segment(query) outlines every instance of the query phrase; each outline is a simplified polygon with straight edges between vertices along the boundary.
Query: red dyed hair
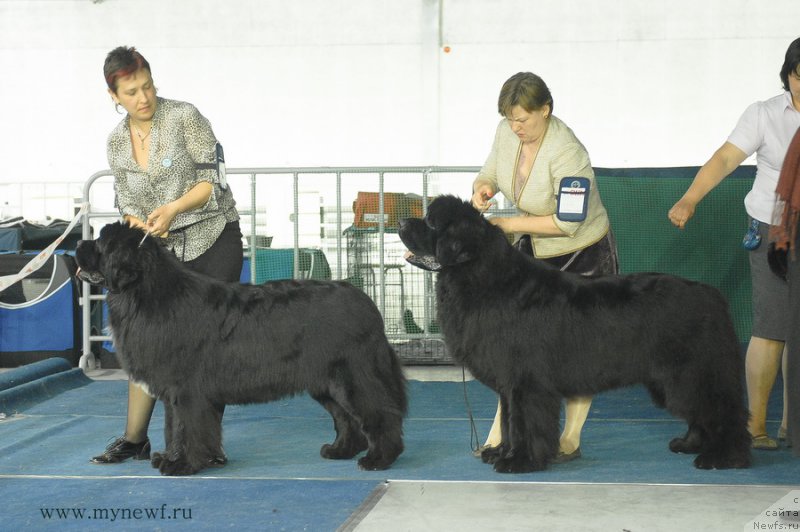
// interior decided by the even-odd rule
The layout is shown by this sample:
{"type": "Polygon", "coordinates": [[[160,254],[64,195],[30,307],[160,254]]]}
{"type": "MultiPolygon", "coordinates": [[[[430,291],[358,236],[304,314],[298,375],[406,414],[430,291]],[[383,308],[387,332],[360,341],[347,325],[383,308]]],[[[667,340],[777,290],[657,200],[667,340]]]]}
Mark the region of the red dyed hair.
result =
{"type": "Polygon", "coordinates": [[[109,89],[116,93],[117,87],[117,79],[128,76],[143,68],[151,72],[149,62],[133,47],[120,46],[108,53],[104,65],[104,74],[107,85],[109,89]]]}

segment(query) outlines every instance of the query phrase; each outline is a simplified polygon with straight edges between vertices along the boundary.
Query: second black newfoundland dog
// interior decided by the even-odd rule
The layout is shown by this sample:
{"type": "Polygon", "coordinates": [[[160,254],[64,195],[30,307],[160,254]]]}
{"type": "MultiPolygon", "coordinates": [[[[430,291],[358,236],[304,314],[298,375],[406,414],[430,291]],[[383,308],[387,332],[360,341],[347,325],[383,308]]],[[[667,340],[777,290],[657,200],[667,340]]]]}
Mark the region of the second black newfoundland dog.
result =
{"type": "Polygon", "coordinates": [[[502,445],[484,451],[481,457],[499,472],[527,472],[545,469],[558,452],[560,402],[563,397],[590,395],[609,389],[641,383],[648,389],[655,403],[688,422],[688,432],[668,444],[672,452],[697,453],[694,463],[697,468],[747,468],[751,461],[740,347],[723,296],[710,286],[664,274],[648,273],[590,278],[564,272],[516,251],[501,231],[486,220],[470,204],[450,195],[434,199],[424,219],[408,219],[401,222],[400,237],[411,253],[410,263],[439,272],[436,287],[439,320],[450,354],[479,380],[499,394],[502,408],[502,445]]]}
{"type": "Polygon", "coordinates": [[[267,402],[306,391],[332,415],[336,435],[334,443],[321,446],[321,456],[332,459],[349,459],[366,450],[357,463],[363,470],[386,470],[403,451],[402,421],[407,409],[405,381],[397,356],[387,340],[381,315],[366,294],[348,283],[328,281],[278,281],[255,286],[219,282],[191,271],[154,238],[143,239],[144,232],[116,222],[103,228],[97,240],[79,242],[76,253],[81,278],[108,288],[109,319],[117,355],[131,379],[143,383],[150,393],[164,402],[166,451],[153,454],[152,465],[166,475],[190,475],[202,469],[222,453],[221,411],[225,405],[267,402]]]}

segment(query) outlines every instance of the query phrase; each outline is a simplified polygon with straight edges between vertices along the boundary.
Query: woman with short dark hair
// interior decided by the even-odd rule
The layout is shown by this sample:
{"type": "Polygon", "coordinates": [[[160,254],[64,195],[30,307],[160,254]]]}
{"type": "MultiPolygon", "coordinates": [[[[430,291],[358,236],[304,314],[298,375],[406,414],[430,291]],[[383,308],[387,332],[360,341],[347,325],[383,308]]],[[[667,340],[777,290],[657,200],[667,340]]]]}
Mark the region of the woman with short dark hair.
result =
{"type": "MultiPolygon", "coordinates": [[[[748,251],[752,285],[753,324],[746,356],[746,377],[750,417],[748,429],[753,439],[753,449],[768,450],[778,449],[778,442],[768,435],[766,427],[767,404],[782,361],[786,363],[785,342],[790,326],[797,327],[789,322],[789,296],[787,283],[773,274],[768,265],[766,244],[770,224],[775,220],[776,188],[780,171],[790,142],[800,124],[800,39],[796,39],[788,47],[780,74],[784,92],[767,100],[753,103],[745,110],[728,139],[700,169],[683,197],[669,210],[668,217],[672,223],[682,229],[695,212],[696,207],[705,196],[752,154],[756,154],[756,176],[752,187],[744,201],[749,221],[744,243],[748,251]]],[[[787,423],[786,405],[778,434],[778,440],[785,439],[787,423]]],[[[784,403],[788,392],[784,386],[784,403]]]]}
{"type": "MultiPolygon", "coordinates": [[[[243,261],[242,238],[234,199],[217,167],[217,141],[207,119],[191,104],[158,97],[148,61],[134,48],[121,46],[108,53],[103,67],[109,94],[117,109],[122,108],[128,113],[108,137],[107,156],[114,178],[115,204],[126,222],[164,240],[164,244],[190,268],[214,278],[234,282],[239,280],[243,261]]],[[[150,444],[147,432],[155,400],[135,382],[129,382],[127,422],[124,435],[111,443],[102,454],[94,457],[91,462],[101,464],[118,463],[128,458],[150,459],[150,444]]],[[[219,448],[214,461],[218,466],[226,462],[223,450],[219,448]]],[[[165,351],[164,357],[173,356],[165,351]]]]}

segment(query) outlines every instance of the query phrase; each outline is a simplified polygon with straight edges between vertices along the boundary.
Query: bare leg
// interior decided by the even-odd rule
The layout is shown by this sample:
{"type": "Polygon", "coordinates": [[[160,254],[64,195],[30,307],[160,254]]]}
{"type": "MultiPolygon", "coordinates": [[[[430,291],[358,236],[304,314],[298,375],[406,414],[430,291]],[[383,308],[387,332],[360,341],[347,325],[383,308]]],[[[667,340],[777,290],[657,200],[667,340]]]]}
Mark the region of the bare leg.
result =
{"type": "Polygon", "coordinates": [[[495,416],[489,434],[485,443],[483,447],[494,447],[499,446],[502,440],[501,427],[501,407],[498,399],[498,404],[495,416]]]}
{"type": "Polygon", "coordinates": [[[787,385],[787,376],[788,372],[787,367],[787,349],[784,347],[782,354],[782,369],[783,391],[783,412],[780,427],[782,433],[786,433],[788,424],[788,415],[789,393],[787,385]]]}
{"type": "Polygon", "coordinates": [[[766,434],[767,403],[781,363],[781,355],[784,349],[784,342],[756,337],[751,337],[746,354],[746,379],[750,417],[748,429],[752,436],[758,436],[766,434]]]}
{"type": "Polygon", "coordinates": [[[582,428],[588,416],[592,401],[592,396],[581,396],[566,399],[565,419],[565,424],[563,432],[560,438],[560,453],[569,454],[580,448],[580,440],[582,428]]]}
{"type": "MultiPolygon", "coordinates": [[[[588,416],[592,401],[592,396],[568,398],[566,402],[565,427],[560,439],[560,451],[566,454],[570,454],[580,447],[580,439],[582,428],[588,416]]],[[[494,447],[500,444],[502,440],[500,426],[501,408],[499,402],[494,420],[488,436],[484,446],[494,447]]]]}
{"type": "Polygon", "coordinates": [[[127,423],[126,421],[125,439],[132,443],[139,443],[143,441],[147,438],[148,427],[154,408],[156,400],[145,392],[144,389],[137,384],[129,381],[127,423]]]}

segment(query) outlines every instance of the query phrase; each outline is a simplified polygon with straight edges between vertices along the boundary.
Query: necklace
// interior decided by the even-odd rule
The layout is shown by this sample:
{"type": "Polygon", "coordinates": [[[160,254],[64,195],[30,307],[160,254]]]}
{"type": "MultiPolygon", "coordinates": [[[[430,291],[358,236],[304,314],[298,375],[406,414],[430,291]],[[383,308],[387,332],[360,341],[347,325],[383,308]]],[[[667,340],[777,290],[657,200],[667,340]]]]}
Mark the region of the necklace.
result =
{"type": "Polygon", "coordinates": [[[141,144],[141,149],[144,150],[145,148],[145,140],[149,137],[150,133],[152,130],[152,125],[150,130],[145,134],[142,133],[140,129],[136,124],[131,122],[132,123],[141,144]]]}

